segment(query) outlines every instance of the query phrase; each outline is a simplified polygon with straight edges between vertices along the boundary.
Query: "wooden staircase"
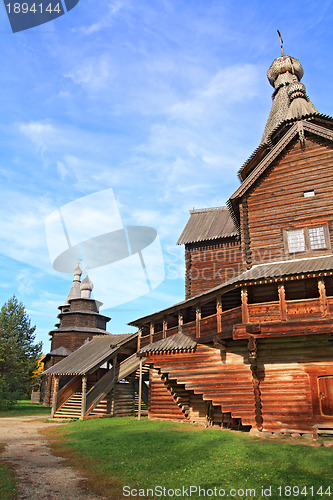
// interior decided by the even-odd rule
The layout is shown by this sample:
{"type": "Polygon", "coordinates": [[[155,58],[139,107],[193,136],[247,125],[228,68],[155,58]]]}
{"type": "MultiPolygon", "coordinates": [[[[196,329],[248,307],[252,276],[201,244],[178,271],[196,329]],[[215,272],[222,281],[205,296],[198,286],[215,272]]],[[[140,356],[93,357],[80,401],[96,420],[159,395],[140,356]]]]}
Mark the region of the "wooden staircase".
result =
{"type": "MultiPolygon", "coordinates": [[[[81,416],[82,396],[82,392],[76,392],[60,407],[58,408],[53,417],[56,418],[64,418],[79,419],[81,416]]],[[[96,407],[92,413],[91,411],[91,415],[101,416],[107,414],[107,407],[108,401],[105,399],[100,402],[96,407]]]]}
{"type": "MultiPolygon", "coordinates": [[[[216,407],[221,407],[223,422],[223,414],[229,418],[242,420],[243,425],[253,425],[253,410],[255,405],[251,373],[249,366],[245,365],[235,358],[235,363],[230,363],[226,370],[226,365],[222,363],[219,351],[202,345],[197,348],[196,353],[186,354],[178,354],[176,359],[170,355],[160,355],[153,360],[154,366],[159,372],[174,395],[177,403],[187,418],[190,418],[190,409],[188,405],[186,393],[200,396],[202,400],[216,407]]],[[[201,413],[197,417],[202,418],[201,413]]]]}
{"type": "Polygon", "coordinates": [[[56,418],[71,418],[76,419],[80,418],[81,414],[82,396],[82,392],[76,392],[62,405],[58,408],[53,417],[56,418]]]}

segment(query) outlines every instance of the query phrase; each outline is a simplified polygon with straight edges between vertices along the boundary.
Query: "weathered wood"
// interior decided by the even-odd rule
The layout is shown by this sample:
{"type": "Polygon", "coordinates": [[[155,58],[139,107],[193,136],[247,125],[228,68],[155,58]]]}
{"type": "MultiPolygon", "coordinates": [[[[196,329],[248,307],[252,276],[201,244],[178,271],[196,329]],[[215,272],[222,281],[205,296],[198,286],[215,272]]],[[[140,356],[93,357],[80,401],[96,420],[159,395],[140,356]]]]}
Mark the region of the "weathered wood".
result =
{"type": "Polygon", "coordinates": [[[52,417],[55,413],[57,409],[57,400],[58,394],[59,380],[59,376],[54,376],[54,382],[53,397],[51,414],[52,417]]]}
{"type": "Polygon", "coordinates": [[[141,420],[141,411],[142,393],[142,358],[140,358],[139,377],[139,392],[138,411],[138,420],[141,420]]]}

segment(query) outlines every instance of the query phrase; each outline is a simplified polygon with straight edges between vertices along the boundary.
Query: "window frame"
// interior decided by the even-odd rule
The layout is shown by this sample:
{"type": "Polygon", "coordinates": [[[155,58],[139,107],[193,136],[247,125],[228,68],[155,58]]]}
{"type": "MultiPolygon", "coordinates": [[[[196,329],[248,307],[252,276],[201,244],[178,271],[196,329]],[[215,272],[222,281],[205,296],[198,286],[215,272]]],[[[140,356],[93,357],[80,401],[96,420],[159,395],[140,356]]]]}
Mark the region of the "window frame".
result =
{"type": "Polygon", "coordinates": [[[324,223],[325,224],[315,224],[310,226],[294,227],[290,227],[283,229],[283,237],[285,252],[290,255],[297,254],[301,254],[313,252],[320,252],[328,250],[331,248],[330,238],[328,224],[324,223]],[[303,230],[305,249],[303,250],[290,251],[289,246],[289,240],[288,233],[294,231],[298,231],[303,230]],[[317,228],[323,228],[324,232],[325,243],[325,247],[319,248],[311,248],[311,243],[310,238],[309,229],[314,229],[317,228]]]}

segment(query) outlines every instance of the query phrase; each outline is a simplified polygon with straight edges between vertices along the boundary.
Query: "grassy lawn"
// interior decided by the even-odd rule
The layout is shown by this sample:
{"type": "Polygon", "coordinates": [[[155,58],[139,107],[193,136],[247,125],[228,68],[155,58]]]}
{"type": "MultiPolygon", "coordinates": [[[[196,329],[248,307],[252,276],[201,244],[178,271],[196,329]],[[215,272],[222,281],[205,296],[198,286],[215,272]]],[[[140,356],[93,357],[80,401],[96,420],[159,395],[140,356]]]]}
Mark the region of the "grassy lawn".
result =
{"type": "MultiPolygon", "coordinates": [[[[0,500],[13,500],[17,498],[17,494],[15,486],[15,477],[13,472],[5,461],[0,460],[0,500]]],[[[0,455],[4,449],[4,445],[0,444],[0,455]]]]}
{"type": "MultiPolygon", "coordinates": [[[[246,434],[217,430],[203,430],[188,424],[178,424],[170,422],[143,420],[139,422],[133,418],[115,418],[80,421],[46,431],[52,440],[52,445],[55,452],[68,458],[70,463],[77,466],[85,471],[94,490],[110,498],[172,498],[171,494],[143,493],[126,490],[127,496],[123,496],[123,487],[127,485],[133,490],[152,488],[160,486],[170,489],[194,486],[209,489],[225,490],[225,497],[265,499],[298,498],[331,499],[333,492],[332,476],[333,464],[333,448],[315,447],[292,443],[283,438],[273,439],[252,437],[246,434]],[[272,487],[271,492],[262,493],[262,488],[272,487]],[[295,486],[301,488],[289,491],[285,486],[295,486]],[[330,493],[321,495],[319,489],[322,485],[324,493],[330,493]],[[255,495],[248,490],[256,489],[255,495]],[[326,489],[331,485],[331,492],[326,489]]],[[[198,493],[194,493],[190,498],[201,498],[198,493]]],[[[207,493],[206,497],[218,498],[223,496],[212,496],[207,493]]],[[[180,498],[186,498],[186,494],[181,492],[180,498]]],[[[302,442],[310,442],[303,438],[302,442]]]]}
{"type": "Polygon", "coordinates": [[[20,400],[15,404],[13,408],[6,410],[0,410],[0,418],[7,417],[38,415],[51,415],[51,408],[36,404],[32,404],[29,400],[20,400]]]}

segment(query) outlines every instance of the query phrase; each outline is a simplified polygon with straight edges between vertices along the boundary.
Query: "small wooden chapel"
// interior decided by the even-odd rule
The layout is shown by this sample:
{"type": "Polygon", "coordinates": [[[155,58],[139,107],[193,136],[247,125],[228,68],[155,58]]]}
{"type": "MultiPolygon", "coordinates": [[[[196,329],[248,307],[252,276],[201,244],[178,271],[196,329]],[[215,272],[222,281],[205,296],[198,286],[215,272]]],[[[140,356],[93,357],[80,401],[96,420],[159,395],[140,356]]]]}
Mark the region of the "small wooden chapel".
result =
{"type": "Polygon", "coordinates": [[[149,391],[149,418],[156,418],[199,421],[232,428],[294,433],[333,433],[333,119],[318,112],[307,95],[302,79],[304,71],[299,60],[284,54],[282,48],[282,55],[273,61],[267,73],[268,79],[274,90],[272,106],[259,146],[239,170],[240,187],[230,196],[226,207],[191,210],[189,220],[178,241],[185,246],[186,277],[184,301],[132,322],[139,330],[139,354],[150,368],[149,391]]]}
{"type": "Polygon", "coordinates": [[[135,415],[138,406],[143,407],[148,401],[148,389],[143,379],[148,374],[142,375],[142,364],[137,356],[137,334],[112,334],[105,330],[110,318],[101,314],[99,310],[102,304],[91,297],[93,285],[88,276],[81,282],[82,269],[78,265],[74,272],[74,280],[64,305],[60,306],[59,321],[51,332],[51,351],[43,358],[44,368],[40,390],[40,399],[42,404],[52,406],[52,417],[81,418],[104,416],[124,416],[135,415]],[[140,391],[138,385],[139,371],[141,375],[140,391]],[[138,402],[140,392],[140,404],[138,402]]]}

